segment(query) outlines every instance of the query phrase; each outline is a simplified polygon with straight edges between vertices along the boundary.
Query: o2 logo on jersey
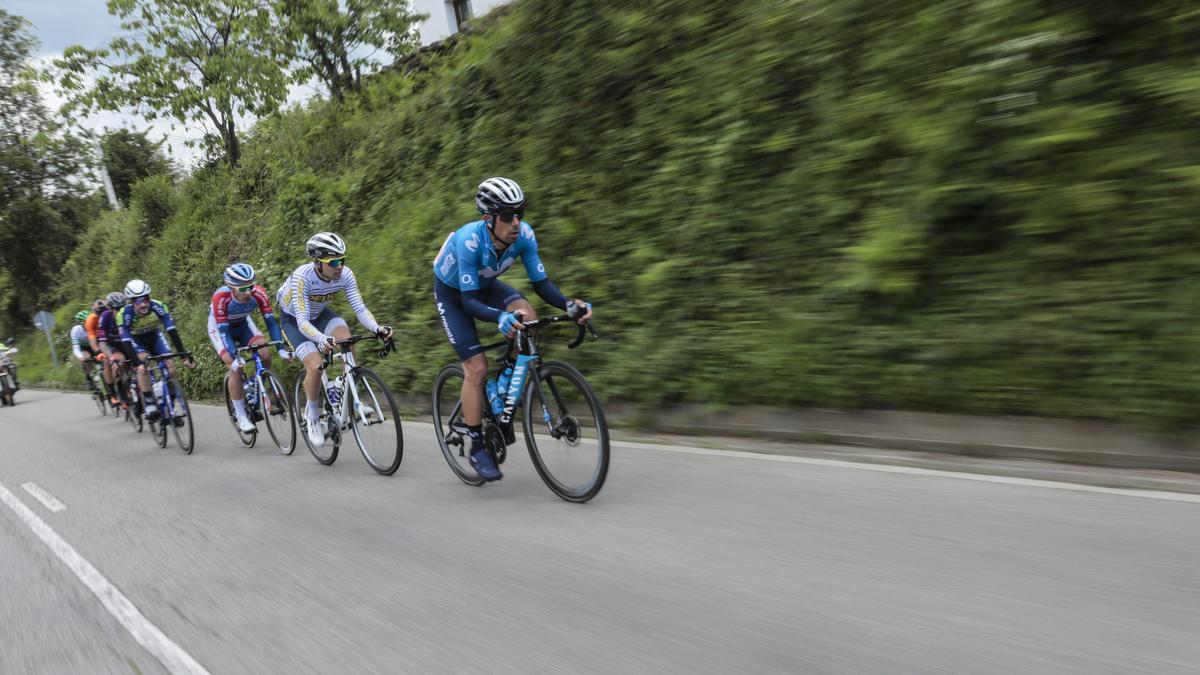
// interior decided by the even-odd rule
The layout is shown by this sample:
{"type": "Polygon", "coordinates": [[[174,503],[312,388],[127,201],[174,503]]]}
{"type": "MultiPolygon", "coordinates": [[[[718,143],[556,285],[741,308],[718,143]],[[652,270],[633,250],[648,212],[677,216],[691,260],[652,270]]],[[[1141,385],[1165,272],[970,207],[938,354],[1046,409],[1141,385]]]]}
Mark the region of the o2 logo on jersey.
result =
{"type": "Polygon", "coordinates": [[[474,281],[470,274],[463,274],[461,278],[461,283],[465,285],[470,284],[474,281]]]}

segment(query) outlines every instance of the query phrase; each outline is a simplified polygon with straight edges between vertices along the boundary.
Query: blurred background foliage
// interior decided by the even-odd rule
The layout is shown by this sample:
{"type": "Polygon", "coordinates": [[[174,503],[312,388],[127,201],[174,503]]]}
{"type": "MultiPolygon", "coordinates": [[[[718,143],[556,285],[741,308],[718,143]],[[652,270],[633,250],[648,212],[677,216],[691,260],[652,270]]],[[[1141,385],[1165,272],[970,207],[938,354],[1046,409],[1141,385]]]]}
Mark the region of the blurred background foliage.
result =
{"type": "MultiPolygon", "coordinates": [[[[265,118],[247,134],[237,166],[216,162],[177,182],[162,171],[131,184],[128,210],[102,213],[81,234],[52,291],[60,320],[134,276],[146,278],[172,310],[205,367],[188,375],[198,392],[215,393],[223,374],[204,334],[208,300],[230,260],[252,262],[272,292],[303,258],[303,242],[313,232],[331,228],[348,238],[350,263],[376,316],[402,330],[398,358],[371,362],[403,393],[424,397],[439,366],[453,359],[433,304],[431,260],[450,230],[474,219],[473,190],[481,179],[500,174],[520,181],[531,199],[526,218],[536,229],[547,270],[566,292],[592,300],[603,338],[570,355],[606,399],[649,407],[679,403],[905,409],[1104,418],[1165,427],[1193,422],[1200,398],[1200,136],[1200,10],[1181,0],[1063,2],[939,0],[918,5],[884,0],[519,0],[451,49],[427,51],[369,79],[344,101],[318,101],[265,118]]],[[[519,271],[504,279],[529,292],[519,271]]]]}

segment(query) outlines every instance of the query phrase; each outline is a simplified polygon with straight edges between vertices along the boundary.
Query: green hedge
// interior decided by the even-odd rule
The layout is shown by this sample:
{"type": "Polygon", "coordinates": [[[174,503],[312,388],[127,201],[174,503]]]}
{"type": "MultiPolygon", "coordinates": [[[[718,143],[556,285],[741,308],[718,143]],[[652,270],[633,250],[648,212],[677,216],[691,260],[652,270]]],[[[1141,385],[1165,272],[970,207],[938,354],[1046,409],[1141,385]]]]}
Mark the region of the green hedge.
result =
{"type": "MultiPolygon", "coordinates": [[[[400,390],[421,395],[441,364],[452,359],[432,305],[431,260],[448,232],[473,218],[473,186],[490,174],[515,177],[532,197],[528,213],[550,273],[565,291],[593,300],[603,339],[571,355],[608,399],[652,405],[681,402],[892,408],[1110,418],[1160,426],[1191,421],[1200,398],[1200,229],[1200,136],[1194,133],[1200,102],[1200,16],[1183,1],[1053,3],[1007,0],[914,3],[817,0],[518,1],[503,18],[418,71],[379,75],[360,99],[341,106],[319,103],[260,122],[247,139],[241,167],[204,169],[173,189],[161,179],[138,185],[131,210],[98,220],[65,270],[62,296],[77,303],[140,274],[176,309],[188,343],[204,353],[204,306],[228,260],[254,263],[273,289],[302,258],[303,240],[315,230],[334,229],[347,236],[353,266],[375,315],[405,330],[399,355],[379,365],[400,390]]],[[[195,386],[212,391],[222,374],[213,366],[192,377],[195,386]]]]}

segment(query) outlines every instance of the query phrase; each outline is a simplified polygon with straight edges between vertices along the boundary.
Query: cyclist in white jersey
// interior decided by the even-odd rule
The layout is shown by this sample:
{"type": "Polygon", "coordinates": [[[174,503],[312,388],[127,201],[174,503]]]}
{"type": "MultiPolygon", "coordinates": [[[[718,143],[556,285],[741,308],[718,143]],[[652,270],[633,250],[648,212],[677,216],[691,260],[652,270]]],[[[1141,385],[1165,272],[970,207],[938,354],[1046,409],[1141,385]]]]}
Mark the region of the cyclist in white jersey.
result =
{"type": "Polygon", "coordinates": [[[325,439],[319,423],[320,410],[318,399],[322,379],[320,368],[323,361],[321,352],[331,352],[336,348],[335,341],[351,337],[347,323],[327,307],[328,301],[339,292],[344,292],[360,323],[384,339],[391,339],[393,332],[390,327],[379,325],[363,301],[353,271],[345,266],[346,244],[340,236],[331,232],[322,232],[310,237],[305,250],[313,261],[297,267],[277,293],[277,306],[282,330],[296,358],[301,360],[306,370],[304,386],[307,402],[305,411],[310,442],[315,446],[323,445],[325,439]]]}

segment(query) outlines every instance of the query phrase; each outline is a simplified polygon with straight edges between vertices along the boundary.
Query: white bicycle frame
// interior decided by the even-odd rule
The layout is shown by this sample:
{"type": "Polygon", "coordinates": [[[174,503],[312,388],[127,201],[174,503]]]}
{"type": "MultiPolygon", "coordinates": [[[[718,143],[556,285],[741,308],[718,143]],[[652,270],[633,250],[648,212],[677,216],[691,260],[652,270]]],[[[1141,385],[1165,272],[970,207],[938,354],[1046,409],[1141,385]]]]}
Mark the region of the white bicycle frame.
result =
{"type": "MultiPolygon", "coordinates": [[[[358,394],[353,372],[357,365],[353,352],[347,351],[343,352],[339,351],[331,355],[331,360],[342,362],[341,386],[339,390],[339,399],[336,405],[332,404],[334,419],[340,429],[347,429],[350,421],[347,416],[347,401],[353,398],[355,404],[354,409],[358,416],[357,423],[366,426],[372,424],[362,412],[362,402],[358,394]]],[[[373,391],[371,391],[372,400],[370,404],[381,419],[382,413],[378,400],[373,391]]],[[[322,372],[322,387],[327,386],[327,369],[322,372]]]]}

